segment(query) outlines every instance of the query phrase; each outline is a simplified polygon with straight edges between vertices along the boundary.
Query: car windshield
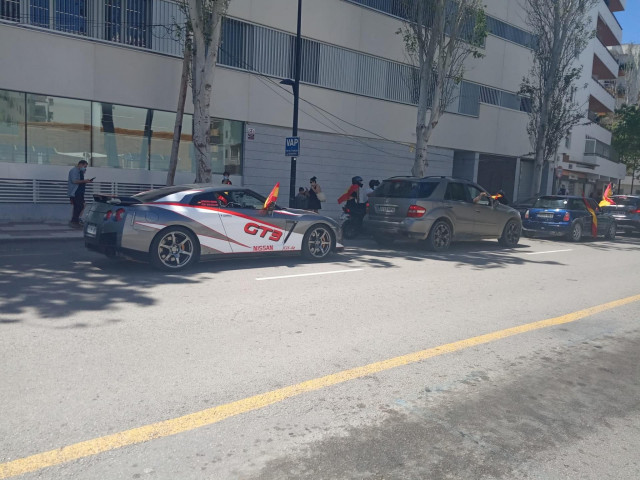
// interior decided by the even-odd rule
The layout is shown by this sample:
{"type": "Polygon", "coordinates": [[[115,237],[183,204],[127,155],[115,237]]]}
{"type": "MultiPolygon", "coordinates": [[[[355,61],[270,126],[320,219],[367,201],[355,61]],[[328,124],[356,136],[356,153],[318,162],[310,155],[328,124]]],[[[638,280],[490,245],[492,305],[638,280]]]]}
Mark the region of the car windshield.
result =
{"type": "Polygon", "coordinates": [[[538,199],[537,199],[534,205],[534,208],[561,209],[567,208],[568,198],[555,198],[543,197],[538,199]]]}
{"type": "Polygon", "coordinates": [[[612,199],[615,203],[616,205],[629,206],[635,206],[640,204],[640,199],[631,197],[621,196],[613,196],[612,199]]]}
{"type": "Polygon", "coordinates": [[[439,181],[428,181],[394,180],[386,180],[374,191],[374,196],[378,197],[401,198],[429,198],[439,183],[439,181]]]}
{"type": "Polygon", "coordinates": [[[173,186],[169,187],[165,187],[157,189],[141,192],[133,196],[134,198],[138,199],[144,203],[152,202],[169,195],[183,191],[192,189],[192,187],[184,186],[173,186]]]}

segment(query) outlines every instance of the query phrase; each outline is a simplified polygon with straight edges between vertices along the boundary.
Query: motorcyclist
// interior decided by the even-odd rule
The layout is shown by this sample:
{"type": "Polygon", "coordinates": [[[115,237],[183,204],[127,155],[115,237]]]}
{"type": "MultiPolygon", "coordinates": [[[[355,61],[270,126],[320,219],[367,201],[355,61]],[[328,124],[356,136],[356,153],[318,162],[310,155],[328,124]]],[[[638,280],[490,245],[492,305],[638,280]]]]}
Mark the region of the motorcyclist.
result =
{"type": "Polygon", "coordinates": [[[355,199],[355,203],[359,203],[359,196],[360,190],[363,186],[363,181],[362,177],[358,176],[354,176],[352,179],[352,183],[348,190],[344,194],[338,198],[338,204],[355,199]]]}

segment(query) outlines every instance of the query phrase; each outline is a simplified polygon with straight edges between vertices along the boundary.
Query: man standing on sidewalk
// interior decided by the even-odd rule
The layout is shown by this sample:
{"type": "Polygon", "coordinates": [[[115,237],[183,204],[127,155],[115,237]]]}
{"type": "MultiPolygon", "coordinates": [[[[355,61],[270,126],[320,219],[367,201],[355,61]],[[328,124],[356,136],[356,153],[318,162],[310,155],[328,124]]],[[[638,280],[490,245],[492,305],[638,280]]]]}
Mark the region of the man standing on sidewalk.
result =
{"type": "Polygon", "coordinates": [[[80,217],[84,208],[85,202],[84,197],[86,184],[93,182],[94,179],[84,180],[84,174],[86,171],[88,163],[86,160],[82,160],[69,171],[68,180],[68,195],[73,209],[72,218],[69,224],[70,227],[75,228],[82,228],[80,217]]]}

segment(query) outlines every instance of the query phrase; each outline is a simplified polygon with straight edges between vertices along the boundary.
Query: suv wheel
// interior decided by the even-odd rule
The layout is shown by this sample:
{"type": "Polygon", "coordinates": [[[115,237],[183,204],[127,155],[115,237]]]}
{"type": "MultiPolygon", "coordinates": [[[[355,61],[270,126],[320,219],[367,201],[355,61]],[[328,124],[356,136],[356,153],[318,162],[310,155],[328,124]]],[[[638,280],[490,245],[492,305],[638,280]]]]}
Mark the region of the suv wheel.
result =
{"type": "Polygon", "coordinates": [[[502,246],[510,248],[514,248],[519,243],[521,229],[517,221],[512,219],[507,222],[504,228],[502,235],[498,240],[499,244],[502,246]]]}
{"type": "Polygon", "coordinates": [[[615,240],[617,231],[617,225],[614,223],[612,223],[609,228],[606,234],[605,235],[605,239],[610,240],[615,240]]]}
{"type": "Polygon", "coordinates": [[[448,249],[452,240],[452,229],[449,223],[443,220],[439,220],[434,223],[426,240],[426,245],[429,250],[439,252],[448,249]]]}

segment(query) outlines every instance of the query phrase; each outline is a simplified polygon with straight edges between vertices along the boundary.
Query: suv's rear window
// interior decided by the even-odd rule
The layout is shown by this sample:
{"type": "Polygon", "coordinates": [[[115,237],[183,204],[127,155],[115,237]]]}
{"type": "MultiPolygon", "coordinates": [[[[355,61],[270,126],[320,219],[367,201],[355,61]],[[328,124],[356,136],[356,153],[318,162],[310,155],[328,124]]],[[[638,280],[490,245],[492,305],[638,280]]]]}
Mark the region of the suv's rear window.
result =
{"type": "Polygon", "coordinates": [[[631,206],[635,206],[640,205],[640,199],[631,197],[621,196],[613,196],[612,198],[616,205],[631,206]]]}
{"type": "Polygon", "coordinates": [[[440,181],[429,181],[423,182],[403,180],[386,180],[374,191],[374,196],[379,197],[402,198],[428,198],[433,192],[438,185],[440,181]]]}

